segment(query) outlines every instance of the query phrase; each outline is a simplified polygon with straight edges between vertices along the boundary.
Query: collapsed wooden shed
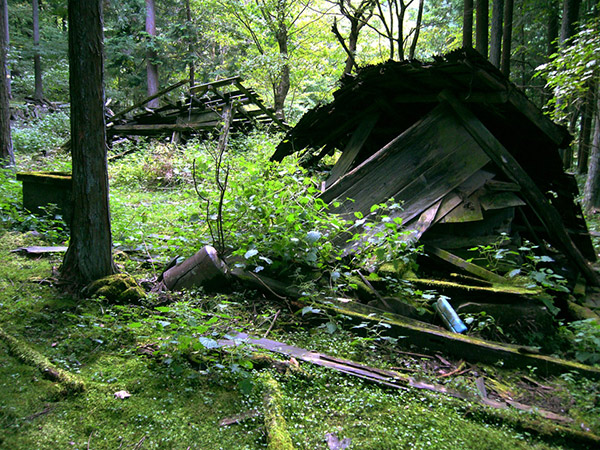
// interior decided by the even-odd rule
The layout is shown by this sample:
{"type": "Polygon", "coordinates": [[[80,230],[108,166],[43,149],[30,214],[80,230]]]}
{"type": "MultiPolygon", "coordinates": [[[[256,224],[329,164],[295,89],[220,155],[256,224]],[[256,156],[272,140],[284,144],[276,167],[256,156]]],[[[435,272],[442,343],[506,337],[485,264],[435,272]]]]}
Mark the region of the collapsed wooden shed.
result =
{"type": "Polygon", "coordinates": [[[574,177],[564,172],[558,151],[569,144],[571,138],[565,129],[553,123],[489,62],[472,49],[460,49],[428,63],[415,61],[393,62],[362,68],[357,75],[343,78],[332,103],[308,111],[279,145],[271,159],[279,160],[295,152],[303,152],[303,159],[310,165],[338,149],[343,151],[323,187],[321,198],[331,205],[332,213],[349,214],[360,212],[368,216],[372,205],[384,202],[392,196],[403,208],[394,213],[411,232],[411,239],[421,239],[428,253],[455,262],[453,252],[497,239],[501,233],[525,236],[570,269],[573,276],[580,272],[589,282],[598,285],[598,277],[589,265],[596,257],[580,207],[574,200],[578,192],[574,177]]]}
{"type": "Polygon", "coordinates": [[[221,132],[223,111],[227,108],[233,115],[231,126],[232,131],[247,131],[258,126],[269,127],[283,131],[289,129],[288,125],[275,114],[273,110],[265,106],[259,94],[251,88],[244,86],[241,77],[237,76],[192,86],[181,99],[175,102],[163,100],[163,105],[155,110],[142,107],[152,99],[161,97],[189,82],[189,79],[175,84],[110,118],[107,129],[109,136],[128,136],[137,135],[148,136],[172,134],[175,139],[182,133],[187,136],[211,132],[221,132]],[[128,118],[124,115],[141,107],[142,111],[128,118]]]}

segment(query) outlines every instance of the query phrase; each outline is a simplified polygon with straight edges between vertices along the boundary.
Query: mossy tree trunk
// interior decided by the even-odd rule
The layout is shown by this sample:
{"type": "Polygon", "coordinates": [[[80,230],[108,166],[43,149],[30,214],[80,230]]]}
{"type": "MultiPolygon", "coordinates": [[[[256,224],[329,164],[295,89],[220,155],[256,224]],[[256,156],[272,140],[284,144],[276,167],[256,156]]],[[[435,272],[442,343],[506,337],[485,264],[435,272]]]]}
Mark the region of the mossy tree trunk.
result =
{"type": "Polygon", "coordinates": [[[7,27],[8,23],[5,16],[7,13],[7,0],[2,0],[2,5],[0,5],[0,25],[3,29],[0,33],[0,167],[9,166],[13,166],[15,163],[11,136],[10,119],[9,81],[7,77],[7,55],[8,45],[7,41],[8,31],[7,27]]]}
{"type": "Polygon", "coordinates": [[[71,234],[69,246],[61,268],[61,275],[64,279],[83,284],[114,273],[115,269],[111,254],[112,246],[108,192],[108,184],[104,103],[103,68],[103,31],[102,0],[89,0],[85,2],[77,0],[68,0],[69,24],[69,48],[72,146],[73,214],[70,226],[71,234]]]}

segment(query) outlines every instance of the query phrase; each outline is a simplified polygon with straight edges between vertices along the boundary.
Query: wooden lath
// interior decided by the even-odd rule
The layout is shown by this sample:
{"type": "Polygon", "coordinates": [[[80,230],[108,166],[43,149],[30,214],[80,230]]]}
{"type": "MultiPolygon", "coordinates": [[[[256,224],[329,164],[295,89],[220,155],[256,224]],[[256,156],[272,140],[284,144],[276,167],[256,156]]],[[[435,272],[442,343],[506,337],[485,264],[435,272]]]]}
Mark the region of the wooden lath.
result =
{"type": "Polygon", "coordinates": [[[191,87],[185,100],[152,110],[145,108],[143,113],[139,114],[128,120],[123,119],[125,115],[139,108],[143,108],[150,100],[160,97],[189,82],[189,80],[183,80],[163,90],[157,94],[146,98],[109,119],[109,133],[113,135],[152,135],[184,132],[190,134],[209,131],[219,127],[222,121],[220,116],[223,109],[229,105],[235,110],[236,118],[231,125],[234,130],[243,130],[261,125],[271,126],[285,131],[290,127],[275,115],[273,111],[266,107],[259,96],[254,90],[243,85],[241,77],[237,76],[196,85],[191,87]]]}

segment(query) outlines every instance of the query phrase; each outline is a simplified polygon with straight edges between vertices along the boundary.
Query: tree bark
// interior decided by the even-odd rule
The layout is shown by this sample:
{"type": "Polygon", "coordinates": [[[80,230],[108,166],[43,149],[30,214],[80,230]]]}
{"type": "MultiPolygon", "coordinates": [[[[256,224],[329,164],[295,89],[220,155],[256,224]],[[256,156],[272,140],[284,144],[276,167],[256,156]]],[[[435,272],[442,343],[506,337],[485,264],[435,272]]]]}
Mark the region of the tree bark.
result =
{"type": "MultiPolygon", "coordinates": [[[[9,23],[8,4],[7,0],[2,0],[2,8],[3,18],[1,26],[2,26],[2,31],[4,35],[5,39],[6,52],[8,56],[10,42],[9,23]]],[[[8,62],[6,57],[6,72],[8,91],[9,98],[12,98],[11,85],[11,76],[10,69],[8,66],[8,62]]]]}
{"type": "Polygon", "coordinates": [[[600,209],[600,83],[598,83],[596,91],[596,113],[594,131],[594,136],[592,144],[589,164],[589,168],[584,191],[584,207],[587,213],[598,212],[600,209]]]}
{"type": "Polygon", "coordinates": [[[2,0],[2,6],[0,9],[0,24],[3,29],[0,33],[0,167],[14,166],[15,162],[12,143],[10,122],[11,112],[10,114],[9,86],[8,88],[9,81],[7,71],[7,55],[8,46],[6,40],[8,33],[6,16],[7,8],[7,0],[2,0]]]}
{"type": "Polygon", "coordinates": [[[464,0],[463,21],[463,47],[473,47],[473,0],[464,0]]]}
{"type": "MultiPolygon", "coordinates": [[[[195,67],[193,59],[194,49],[192,36],[190,34],[189,38],[189,42],[188,49],[190,61],[189,64],[189,72],[190,86],[194,86],[195,80],[195,67]]],[[[192,21],[192,17],[190,4],[190,0],[186,0],[186,17],[188,25],[188,32],[190,32],[193,26],[192,21]]]]}
{"type": "Polygon", "coordinates": [[[575,25],[578,19],[581,0],[564,0],[563,5],[563,13],[561,26],[560,41],[561,46],[564,46],[566,41],[575,34],[575,25]]]}
{"type": "Polygon", "coordinates": [[[510,64],[512,41],[513,18],[514,0],[505,0],[504,6],[503,19],[504,24],[503,29],[502,43],[501,62],[500,67],[502,72],[506,77],[510,77],[510,64]]]}
{"type": "Polygon", "coordinates": [[[488,32],[489,0],[476,0],[476,50],[487,58],[488,52],[488,32]]]}
{"type": "Polygon", "coordinates": [[[503,20],[504,0],[493,0],[492,23],[490,45],[490,61],[495,67],[500,68],[502,38],[503,32],[503,20]]]}
{"type": "Polygon", "coordinates": [[[414,59],[419,36],[421,27],[423,12],[424,4],[424,0],[419,0],[418,10],[416,22],[415,27],[415,32],[411,44],[409,52],[409,59],[414,59]]]}
{"type": "Polygon", "coordinates": [[[33,0],[32,3],[33,33],[34,55],[34,76],[35,82],[34,99],[41,102],[44,96],[43,92],[42,69],[41,63],[40,44],[39,19],[39,7],[38,0],[33,0]]]}
{"type": "Polygon", "coordinates": [[[68,30],[71,115],[73,212],[70,227],[71,234],[69,245],[60,270],[61,277],[77,284],[85,284],[116,272],[112,257],[112,243],[110,223],[104,105],[103,64],[103,29],[102,0],[69,0],[68,5],[69,26],[68,30]]]}
{"type": "MultiPolygon", "coordinates": [[[[149,42],[146,56],[147,78],[147,91],[148,97],[158,93],[159,87],[158,66],[154,62],[157,57],[157,53],[153,48],[153,40],[156,35],[156,23],[155,0],[146,0],[146,23],[145,28],[146,32],[149,36],[149,42]]],[[[151,101],[146,105],[150,108],[159,108],[159,99],[157,98],[151,101]]]]}
{"type": "Polygon", "coordinates": [[[280,22],[276,34],[276,39],[278,44],[280,56],[284,61],[277,79],[273,84],[274,94],[274,107],[275,113],[278,119],[285,121],[285,112],[284,107],[286,98],[290,88],[290,70],[288,56],[288,31],[285,23],[280,22]]]}
{"type": "Polygon", "coordinates": [[[594,115],[595,97],[595,92],[593,82],[587,82],[588,89],[585,99],[585,104],[582,109],[581,124],[579,136],[578,156],[577,165],[577,172],[580,174],[586,174],[588,171],[588,164],[590,149],[590,144],[592,128],[592,124],[594,115]]]}

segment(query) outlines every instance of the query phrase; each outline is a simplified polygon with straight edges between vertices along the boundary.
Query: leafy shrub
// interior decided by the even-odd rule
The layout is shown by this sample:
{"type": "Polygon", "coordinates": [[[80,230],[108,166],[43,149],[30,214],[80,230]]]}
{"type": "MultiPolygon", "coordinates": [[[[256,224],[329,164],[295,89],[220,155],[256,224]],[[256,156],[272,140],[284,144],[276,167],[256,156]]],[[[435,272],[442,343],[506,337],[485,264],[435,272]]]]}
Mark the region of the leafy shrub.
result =
{"type": "Polygon", "coordinates": [[[48,151],[53,149],[63,144],[68,138],[70,134],[70,129],[69,114],[61,111],[53,113],[45,114],[41,119],[36,119],[25,125],[15,127],[12,131],[13,144],[15,153],[32,153],[48,151]]]}
{"type": "Polygon", "coordinates": [[[588,364],[596,364],[600,363],[600,323],[594,318],[571,322],[568,326],[569,331],[571,332],[570,339],[575,350],[575,356],[578,361],[588,364]]]}

